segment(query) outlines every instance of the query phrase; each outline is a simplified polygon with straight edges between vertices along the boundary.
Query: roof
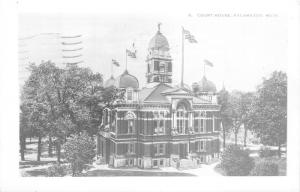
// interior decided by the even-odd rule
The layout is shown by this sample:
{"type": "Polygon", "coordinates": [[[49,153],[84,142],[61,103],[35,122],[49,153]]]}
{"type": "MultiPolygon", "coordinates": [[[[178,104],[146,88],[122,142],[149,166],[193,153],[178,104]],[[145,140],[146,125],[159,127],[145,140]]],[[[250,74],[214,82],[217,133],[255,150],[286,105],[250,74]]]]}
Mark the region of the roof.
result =
{"type": "Polygon", "coordinates": [[[130,74],[129,74],[127,70],[125,70],[123,74],[122,74],[116,78],[115,83],[114,85],[118,88],[128,88],[130,87],[134,89],[138,89],[139,87],[139,83],[138,79],[134,76],[130,74]]]}
{"type": "Polygon", "coordinates": [[[167,38],[159,31],[158,31],[155,36],[151,39],[148,47],[150,49],[164,49],[169,50],[169,44],[167,38]]]}
{"type": "Polygon", "coordinates": [[[152,88],[143,88],[140,93],[140,100],[143,102],[169,102],[167,98],[162,94],[161,93],[168,89],[172,88],[171,86],[163,83],[161,83],[156,86],[152,88]]]}

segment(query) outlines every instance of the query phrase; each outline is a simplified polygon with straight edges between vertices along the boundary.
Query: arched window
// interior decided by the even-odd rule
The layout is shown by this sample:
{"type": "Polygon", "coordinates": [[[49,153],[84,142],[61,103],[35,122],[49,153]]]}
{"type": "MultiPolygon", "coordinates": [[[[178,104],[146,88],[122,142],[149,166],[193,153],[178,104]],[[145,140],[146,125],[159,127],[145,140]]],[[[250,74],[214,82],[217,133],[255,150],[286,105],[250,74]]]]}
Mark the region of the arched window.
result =
{"type": "Polygon", "coordinates": [[[132,112],[130,111],[126,113],[125,119],[127,120],[128,126],[128,132],[126,133],[131,134],[135,133],[135,123],[136,115],[132,112]]]}
{"type": "Polygon", "coordinates": [[[164,117],[165,115],[163,111],[157,112],[159,111],[155,111],[154,114],[154,134],[161,135],[161,134],[165,134],[165,124],[164,117]]]}
{"type": "Polygon", "coordinates": [[[186,110],[184,106],[185,105],[180,105],[177,109],[177,130],[179,134],[184,134],[185,130],[185,114],[186,110]]]}

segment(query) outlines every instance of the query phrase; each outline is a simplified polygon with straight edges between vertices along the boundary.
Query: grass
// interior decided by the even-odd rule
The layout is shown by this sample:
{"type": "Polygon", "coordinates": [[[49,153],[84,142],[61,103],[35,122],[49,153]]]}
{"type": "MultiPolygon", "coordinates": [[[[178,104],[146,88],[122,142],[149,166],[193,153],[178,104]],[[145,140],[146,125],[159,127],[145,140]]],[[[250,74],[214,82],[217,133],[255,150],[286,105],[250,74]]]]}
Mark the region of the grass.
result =
{"type": "MultiPolygon", "coordinates": [[[[286,176],[286,170],[287,166],[286,162],[286,158],[280,158],[276,156],[274,156],[272,157],[265,158],[255,157],[253,158],[255,162],[256,163],[260,162],[262,160],[269,160],[274,162],[278,164],[279,169],[279,173],[278,176],[286,176]]],[[[214,170],[224,176],[226,176],[226,172],[220,167],[220,164],[216,165],[218,166],[215,166],[214,170]]]]}
{"type": "Polygon", "coordinates": [[[174,172],[170,172],[144,171],[138,171],[120,170],[92,170],[94,171],[90,171],[82,175],[87,177],[104,176],[195,176],[195,175],[187,173],[174,172]]]}
{"type": "Polygon", "coordinates": [[[286,176],[286,170],[287,166],[286,162],[286,158],[280,158],[276,156],[272,156],[272,157],[263,158],[259,158],[259,157],[254,158],[255,162],[256,163],[257,163],[262,160],[267,160],[272,161],[278,164],[279,172],[278,176],[286,176]]]}
{"type": "Polygon", "coordinates": [[[40,176],[45,177],[47,176],[47,168],[43,168],[45,169],[41,169],[29,170],[27,171],[22,173],[22,176],[27,177],[36,177],[40,176]]]}

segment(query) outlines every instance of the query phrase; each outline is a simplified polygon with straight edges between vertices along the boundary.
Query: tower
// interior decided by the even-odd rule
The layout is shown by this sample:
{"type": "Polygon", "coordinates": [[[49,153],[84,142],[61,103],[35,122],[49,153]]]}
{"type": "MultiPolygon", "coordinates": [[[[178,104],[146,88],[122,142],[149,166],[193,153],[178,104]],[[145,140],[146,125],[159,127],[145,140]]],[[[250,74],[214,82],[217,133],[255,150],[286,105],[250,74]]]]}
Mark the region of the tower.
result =
{"type": "Polygon", "coordinates": [[[165,36],[161,33],[160,28],[161,23],[159,23],[158,26],[158,30],[154,37],[150,40],[146,62],[147,62],[147,74],[146,72],[147,83],[172,83],[172,59],[169,52],[170,48],[169,49],[169,44],[165,36]]]}

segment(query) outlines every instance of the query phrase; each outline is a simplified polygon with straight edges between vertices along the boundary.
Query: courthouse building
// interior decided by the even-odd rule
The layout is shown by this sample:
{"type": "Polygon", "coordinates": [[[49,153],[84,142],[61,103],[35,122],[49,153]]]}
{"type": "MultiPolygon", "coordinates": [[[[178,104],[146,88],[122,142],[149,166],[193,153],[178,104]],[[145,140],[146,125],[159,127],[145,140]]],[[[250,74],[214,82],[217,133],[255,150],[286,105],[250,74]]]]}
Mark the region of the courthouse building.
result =
{"type": "Polygon", "coordinates": [[[97,154],[101,161],[108,164],[113,167],[124,167],[155,168],[171,166],[176,167],[196,167],[204,163],[208,163],[219,157],[219,135],[221,122],[219,114],[220,108],[217,101],[216,89],[215,85],[204,76],[197,84],[199,90],[196,95],[187,85],[182,84],[176,86],[172,85],[172,58],[169,52],[170,47],[167,39],[159,30],[150,41],[145,65],[147,65],[146,78],[146,85],[142,89],[138,79],[127,71],[116,78],[112,77],[105,82],[105,87],[114,86],[125,91],[125,101],[114,106],[114,109],[105,109],[104,111],[102,124],[99,129],[99,133],[97,139],[97,154]]]}

